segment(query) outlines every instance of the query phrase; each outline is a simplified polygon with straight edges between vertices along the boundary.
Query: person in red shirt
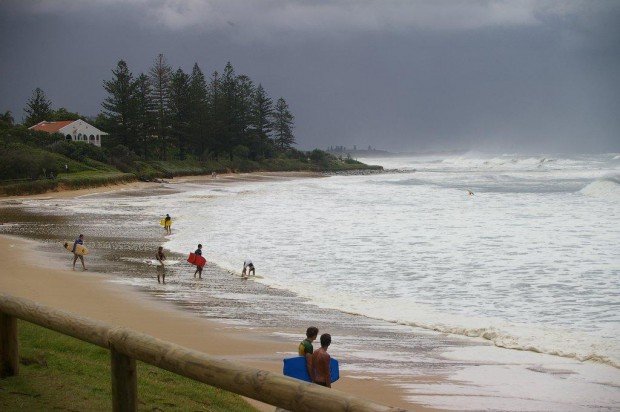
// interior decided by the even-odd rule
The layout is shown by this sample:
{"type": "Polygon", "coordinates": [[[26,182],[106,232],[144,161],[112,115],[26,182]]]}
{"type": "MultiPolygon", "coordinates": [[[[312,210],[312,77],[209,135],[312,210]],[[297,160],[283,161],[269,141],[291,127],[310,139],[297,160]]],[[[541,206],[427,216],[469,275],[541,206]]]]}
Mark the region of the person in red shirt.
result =
{"type": "Polygon", "coordinates": [[[331,388],[331,377],[330,362],[331,358],[327,351],[328,348],[331,343],[331,335],[326,333],[321,335],[320,339],[321,347],[312,353],[312,365],[314,373],[312,374],[314,383],[326,387],[331,388]]]}

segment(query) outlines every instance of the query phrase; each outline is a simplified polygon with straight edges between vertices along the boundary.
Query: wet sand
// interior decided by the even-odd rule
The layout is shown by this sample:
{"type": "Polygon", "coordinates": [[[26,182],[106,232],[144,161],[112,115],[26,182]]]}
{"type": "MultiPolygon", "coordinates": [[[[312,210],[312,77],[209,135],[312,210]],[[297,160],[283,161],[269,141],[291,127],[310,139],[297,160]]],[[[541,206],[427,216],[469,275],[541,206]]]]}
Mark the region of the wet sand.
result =
{"type": "MultiPolygon", "coordinates": [[[[0,290],[11,295],[30,299],[45,305],[79,314],[114,325],[128,327],[162,339],[213,355],[219,356],[251,366],[280,373],[282,353],[291,352],[290,342],[276,339],[266,330],[255,329],[250,333],[239,328],[193,315],[187,311],[181,310],[172,304],[149,298],[135,290],[112,283],[107,275],[95,272],[44,267],[42,262],[36,265],[30,262],[40,262],[41,255],[36,252],[37,243],[19,238],[3,236],[0,240],[0,261],[5,262],[0,270],[0,290]]],[[[336,389],[389,405],[418,410],[426,410],[418,405],[401,399],[398,389],[386,383],[380,383],[373,379],[357,379],[346,375],[333,385],[336,389]]],[[[256,405],[265,410],[273,410],[273,407],[256,405]]]]}
{"type": "MultiPolygon", "coordinates": [[[[245,193],[248,183],[323,177],[317,174],[255,173],[246,175],[190,176],[164,183],[134,184],[103,188],[0,200],[0,235],[18,236],[0,242],[0,256],[6,264],[0,270],[0,289],[114,324],[130,327],[179,344],[275,372],[281,372],[282,358],[294,355],[307,326],[318,326],[321,333],[329,332],[333,337],[330,353],[340,361],[341,379],[333,387],[379,402],[416,410],[429,406],[454,410],[584,410],[617,409],[618,371],[612,367],[556,356],[497,348],[485,340],[441,333],[320,307],[290,291],[267,286],[259,281],[240,279],[240,266],[234,274],[211,262],[205,268],[202,279],[193,279],[193,268],[185,262],[186,255],[165,252],[173,263],[166,268],[166,284],[158,283],[156,267],[151,264],[158,246],[166,246],[169,239],[158,224],[162,211],[175,202],[198,202],[208,208],[217,192],[245,193]],[[71,272],[71,256],[62,247],[63,241],[71,241],[79,233],[86,233],[86,244],[92,252],[87,256],[88,272],[71,272]]],[[[201,236],[208,261],[210,232],[201,236]]]]}
{"type": "MultiPolygon", "coordinates": [[[[78,219],[61,215],[30,213],[19,207],[4,208],[4,221],[17,223],[11,232],[21,237],[0,237],[0,259],[6,263],[0,270],[0,291],[117,325],[129,327],[187,347],[275,372],[281,372],[281,358],[294,354],[297,345],[309,323],[321,319],[322,330],[329,330],[337,340],[356,340],[359,336],[339,325],[354,318],[352,328],[368,328],[369,342],[381,342],[383,333],[370,328],[372,322],[363,317],[341,314],[310,307],[303,309],[314,313],[308,321],[300,321],[298,316],[285,316],[292,309],[284,307],[279,314],[273,309],[284,304],[295,308],[300,303],[283,291],[270,290],[255,282],[244,281],[214,266],[205,267],[204,282],[193,280],[185,268],[169,271],[166,285],[156,283],[154,267],[145,272],[144,259],[163,241],[160,228],[142,228],[135,237],[121,238],[118,231],[103,231],[87,239],[87,245],[100,253],[87,256],[87,264],[92,271],[70,270],[71,255],[60,250],[63,233],[75,233],[84,223],[83,216],[78,219]],[[203,289],[208,295],[178,297],[167,286],[176,283],[188,283],[190,289],[203,289]],[[254,310],[255,301],[244,298],[259,295],[261,301],[272,300],[269,312],[254,310]],[[239,294],[233,304],[222,295],[239,294]],[[122,273],[131,273],[129,278],[118,277],[122,273]],[[126,279],[143,280],[149,283],[131,281],[126,279]]],[[[418,410],[427,410],[423,406],[403,393],[399,386],[404,381],[364,369],[364,360],[355,359],[356,368],[341,370],[341,380],[333,385],[337,389],[385,404],[418,410]]],[[[77,196],[92,196],[148,197],[174,193],[174,185],[133,183],[116,187],[52,193],[30,197],[36,199],[65,199],[77,196]]],[[[174,179],[174,184],[228,184],[240,181],[319,176],[315,174],[260,173],[243,175],[221,175],[216,179],[204,176],[174,179]]],[[[441,380],[441,374],[424,373],[434,368],[432,364],[425,364],[416,378],[405,379],[412,384],[421,384],[441,380]]],[[[427,348],[437,346],[437,337],[421,334],[416,344],[419,348],[418,358],[423,359],[427,348]]],[[[332,353],[347,364],[347,354],[338,352],[336,340],[332,353]]],[[[119,221],[109,222],[111,227],[118,227],[127,216],[120,215],[119,221]]],[[[261,409],[270,411],[274,408],[263,405],[261,409]]],[[[402,333],[398,331],[389,331],[387,327],[385,333],[402,333]]],[[[364,349],[372,354],[374,347],[364,349]]],[[[383,348],[374,346],[380,354],[383,348]]],[[[172,260],[183,257],[171,255],[172,260]]],[[[12,206],[10,200],[2,203],[12,206]]]]}

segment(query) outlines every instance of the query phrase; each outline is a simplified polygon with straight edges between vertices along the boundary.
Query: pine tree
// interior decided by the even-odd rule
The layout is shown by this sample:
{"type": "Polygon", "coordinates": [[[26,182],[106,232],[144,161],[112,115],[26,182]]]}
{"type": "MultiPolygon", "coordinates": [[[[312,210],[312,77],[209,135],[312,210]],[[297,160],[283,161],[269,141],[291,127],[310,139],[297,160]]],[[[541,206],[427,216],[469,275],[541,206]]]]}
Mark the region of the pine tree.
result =
{"type": "Polygon", "coordinates": [[[199,157],[203,155],[208,145],[208,135],[207,130],[209,126],[208,121],[208,103],[207,86],[204,75],[196,62],[195,62],[190,76],[189,87],[189,98],[190,102],[189,113],[190,120],[189,137],[189,143],[194,154],[199,157]]]}
{"type": "Polygon", "coordinates": [[[135,124],[138,147],[136,152],[141,154],[145,159],[150,157],[154,151],[155,117],[155,112],[150,98],[152,94],[152,88],[148,76],[144,74],[140,74],[135,82],[135,97],[133,102],[135,113],[135,124]]]}
{"type": "Polygon", "coordinates": [[[216,113],[222,126],[221,137],[223,149],[228,152],[232,161],[232,150],[237,143],[237,139],[235,127],[235,104],[237,83],[234,69],[230,62],[227,62],[221,77],[221,92],[220,96],[219,109],[216,113]]]}
{"type": "Polygon", "coordinates": [[[273,102],[269,97],[261,84],[259,84],[254,93],[251,111],[251,127],[252,141],[251,150],[256,156],[265,157],[267,153],[273,126],[272,120],[273,114],[273,102]]]}
{"type": "Polygon", "coordinates": [[[52,103],[47,99],[43,90],[37,87],[33,92],[32,96],[29,100],[25,109],[24,110],[27,115],[27,117],[24,123],[25,126],[32,126],[42,121],[50,119],[52,114],[52,103]]]}
{"type": "Polygon", "coordinates": [[[276,104],[273,118],[274,128],[274,142],[279,149],[284,150],[291,148],[296,142],[292,131],[293,127],[294,117],[290,112],[287,103],[283,98],[279,98],[276,104]]]}
{"type": "Polygon", "coordinates": [[[190,127],[190,100],[189,91],[190,77],[179,68],[171,77],[170,88],[170,112],[171,136],[175,144],[179,150],[179,156],[182,161],[186,156],[190,127]]]}
{"type": "Polygon", "coordinates": [[[152,90],[150,98],[154,109],[155,130],[160,146],[160,157],[166,160],[167,152],[167,147],[169,143],[170,127],[170,83],[172,75],[172,69],[168,64],[163,54],[159,54],[149,72],[149,77],[151,84],[152,90]]]}
{"type": "Polygon", "coordinates": [[[12,115],[11,111],[5,111],[5,113],[4,114],[0,114],[0,129],[6,129],[10,128],[14,126],[14,119],[12,115]]]}
{"type": "Polygon", "coordinates": [[[233,128],[236,140],[236,144],[245,146],[249,148],[251,144],[252,118],[252,112],[255,89],[254,83],[247,75],[241,75],[236,78],[236,92],[233,104],[233,128]]]}
{"type": "Polygon", "coordinates": [[[116,68],[112,70],[113,76],[112,80],[104,81],[103,86],[108,95],[102,104],[105,115],[111,128],[110,133],[124,145],[130,149],[135,150],[137,141],[135,120],[135,97],[137,85],[125,61],[121,60],[117,64],[116,68]]]}
{"type": "Polygon", "coordinates": [[[214,71],[210,80],[207,91],[207,121],[210,126],[207,131],[209,148],[216,157],[225,150],[224,137],[225,127],[224,114],[225,104],[221,78],[218,72],[214,71]]]}

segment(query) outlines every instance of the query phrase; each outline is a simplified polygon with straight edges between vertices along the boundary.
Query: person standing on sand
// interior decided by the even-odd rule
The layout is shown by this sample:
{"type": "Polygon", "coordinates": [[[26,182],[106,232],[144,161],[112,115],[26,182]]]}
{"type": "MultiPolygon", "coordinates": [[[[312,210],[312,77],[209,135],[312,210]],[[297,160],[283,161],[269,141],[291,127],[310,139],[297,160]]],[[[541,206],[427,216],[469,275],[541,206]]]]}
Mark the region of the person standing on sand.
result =
{"type": "MultiPolygon", "coordinates": [[[[194,273],[194,277],[196,277],[196,274],[199,274],[199,279],[203,278],[202,277],[202,271],[203,267],[201,266],[196,265],[196,269],[194,273]]],[[[198,256],[202,256],[202,244],[198,244],[198,247],[194,253],[198,256]]]]}
{"type": "Polygon", "coordinates": [[[74,242],[73,246],[72,251],[74,255],[73,262],[73,270],[75,270],[75,265],[79,257],[84,271],[88,270],[85,266],[84,258],[83,255],[76,253],[76,248],[78,244],[83,245],[84,234],[80,234],[76,240],[74,242]]]}
{"type": "Polygon", "coordinates": [[[320,336],[321,348],[312,354],[312,364],[314,373],[313,376],[313,383],[330,388],[331,388],[331,373],[330,364],[331,358],[327,351],[328,348],[331,343],[331,334],[324,334],[320,336]]]}
{"type": "Polygon", "coordinates": [[[255,268],[252,261],[250,259],[246,259],[243,264],[242,277],[246,277],[250,275],[250,273],[255,276],[255,268]]]}
{"type": "Polygon", "coordinates": [[[164,254],[162,245],[161,245],[156,253],[156,259],[159,263],[158,267],[157,268],[157,279],[159,284],[160,282],[160,276],[163,284],[164,283],[165,285],[165,266],[163,261],[166,260],[165,254],[164,254]]]}
{"type": "Polygon", "coordinates": [[[312,365],[313,347],[312,343],[317,337],[320,330],[316,327],[312,326],[307,329],[306,334],[306,338],[299,344],[298,351],[299,356],[305,357],[306,361],[306,365],[308,373],[312,381],[314,381],[314,371],[312,365]]]}
{"type": "Polygon", "coordinates": [[[166,216],[164,220],[164,227],[166,234],[171,234],[171,222],[172,224],[171,218],[169,214],[166,214],[166,216]]]}

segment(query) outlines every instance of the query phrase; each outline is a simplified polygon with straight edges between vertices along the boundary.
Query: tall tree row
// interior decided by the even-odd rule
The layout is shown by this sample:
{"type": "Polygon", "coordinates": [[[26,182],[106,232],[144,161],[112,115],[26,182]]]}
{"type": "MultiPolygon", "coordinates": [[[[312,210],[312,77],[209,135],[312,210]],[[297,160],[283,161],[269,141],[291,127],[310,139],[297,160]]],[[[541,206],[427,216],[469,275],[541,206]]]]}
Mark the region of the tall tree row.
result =
{"type": "Polygon", "coordinates": [[[173,70],[161,53],[155,60],[148,73],[134,77],[122,59],[112,71],[112,78],[102,83],[107,94],[103,104],[102,118],[114,144],[123,144],[143,158],[171,159],[202,158],[228,156],[232,159],[236,156],[257,159],[272,157],[276,152],[289,150],[295,142],[293,134],[293,118],[284,99],[280,98],[274,108],[273,102],[261,84],[256,85],[247,75],[237,75],[231,63],[227,63],[220,75],[216,70],[207,81],[199,65],[195,63],[190,74],[186,73],[181,69],[173,70]]]}

